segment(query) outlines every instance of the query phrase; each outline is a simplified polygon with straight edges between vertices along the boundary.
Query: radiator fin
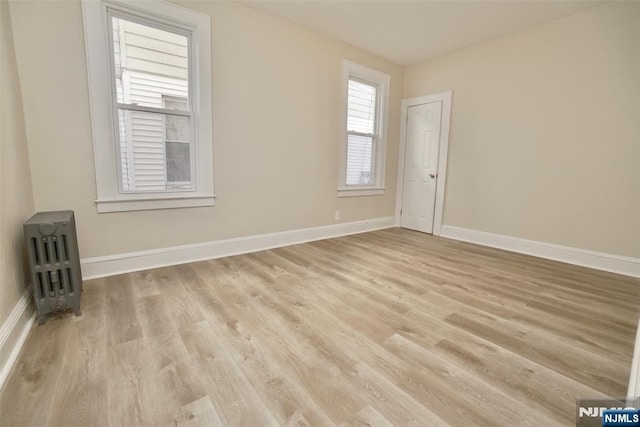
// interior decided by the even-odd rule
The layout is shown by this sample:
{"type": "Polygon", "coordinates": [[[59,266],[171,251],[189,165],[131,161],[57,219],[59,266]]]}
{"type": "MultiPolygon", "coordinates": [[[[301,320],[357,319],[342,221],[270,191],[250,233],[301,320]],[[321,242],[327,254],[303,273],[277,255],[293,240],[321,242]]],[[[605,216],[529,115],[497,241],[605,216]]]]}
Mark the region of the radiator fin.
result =
{"type": "Polygon", "coordinates": [[[73,277],[72,272],[70,268],[68,268],[66,269],[67,277],[68,280],[67,281],[70,295],[74,293],[74,288],[73,277]]]}
{"type": "Polygon", "coordinates": [[[42,239],[43,243],[45,258],[45,263],[47,264],[51,264],[51,258],[49,250],[49,245],[48,238],[44,237],[42,239]]]}
{"type": "Polygon", "coordinates": [[[63,247],[64,261],[69,261],[70,259],[69,252],[68,239],[67,234],[62,234],[63,247]]]}
{"type": "Polygon", "coordinates": [[[39,266],[41,263],[40,259],[41,259],[40,255],[40,251],[38,241],[35,237],[30,239],[31,245],[31,252],[33,257],[34,263],[35,266],[39,266]]]}
{"type": "Polygon", "coordinates": [[[41,299],[45,298],[45,284],[43,279],[43,275],[41,272],[37,272],[39,273],[36,273],[37,281],[37,288],[35,289],[37,298],[41,299]]]}

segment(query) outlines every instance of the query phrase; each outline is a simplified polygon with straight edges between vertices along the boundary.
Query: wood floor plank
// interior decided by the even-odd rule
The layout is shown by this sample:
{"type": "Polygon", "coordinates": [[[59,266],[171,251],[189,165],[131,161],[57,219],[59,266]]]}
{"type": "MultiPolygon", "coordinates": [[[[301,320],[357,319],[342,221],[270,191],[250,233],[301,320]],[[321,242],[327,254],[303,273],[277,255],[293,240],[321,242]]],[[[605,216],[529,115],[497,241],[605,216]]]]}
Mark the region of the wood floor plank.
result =
{"type": "Polygon", "coordinates": [[[225,425],[220,420],[214,407],[209,397],[205,396],[180,408],[180,412],[175,421],[176,427],[216,427],[225,425]]]}
{"type": "Polygon", "coordinates": [[[51,425],[78,426],[85,426],[90,424],[98,426],[107,426],[108,414],[107,400],[103,398],[107,395],[107,330],[106,321],[105,286],[104,280],[98,280],[84,285],[83,294],[84,300],[82,317],[73,317],[69,323],[69,335],[62,363],[60,367],[59,378],[54,396],[51,425]]]}
{"type": "Polygon", "coordinates": [[[407,316],[421,318],[424,323],[432,322],[431,337],[424,341],[412,339],[455,363],[459,364],[469,371],[474,371],[476,375],[513,396],[519,396],[533,406],[541,406],[540,410],[554,412],[556,416],[565,418],[566,423],[574,419],[571,409],[575,407],[575,396],[588,396],[603,398],[604,394],[529,359],[521,356],[483,338],[433,317],[429,313],[413,310],[407,316]],[[429,345],[436,340],[436,345],[429,345]]]}
{"type": "Polygon", "coordinates": [[[446,378],[447,383],[451,389],[455,390],[464,395],[467,401],[466,410],[472,408],[478,413],[483,413],[485,418],[492,418],[494,425],[512,426],[510,425],[529,426],[551,425],[558,421],[551,418],[545,413],[533,411],[529,411],[529,407],[485,381],[477,377],[454,364],[446,358],[442,358],[436,353],[427,348],[418,345],[398,334],[396,334],[386,340],[384,344],[389,350],[405,358],[423,366],[429,371],[446,378]]]}
{"type": "Polygon", "coordinates": [[[164,295],[151,295],[135,301],[136,312],[144,337],[151,337],[169,334],[176,334],[177,330],[174,322],[169,316],[167,305],[167,297],[164,295]]]}
{"type": "Polygon", "coordinates": [[[432,411],[426,407],[422,405],[410,395],[387,379],[373,368],[364,363],[359,363],[356,367],[358,375],[354,376],[351,381],[362,389],[372,391],[366,394],[370,405],[374,406],[391,424],[399,426],[445,426],[449,424],[432,411]]]}
{"type": "Polygon", "coordinates": [[[625,396],[640,305],[640,280],[395,228],[247,254],[86,281],[82,298],[83,316],[61,315],[33,328],[12,373],[0,394],[0,425],[15,426],[130,425],[143,426],[286,426],[379,425],[453,426],[574,425],[575,399],[625,396]]]}
{"type": "Polygon", "coordinates": [[[143,332],[137,316],[136,307],[131,284],[132,280],[131,276],[125,274],[111,277],[105,281],[106,293],[107,314],[106,318],[108,323],[109,344],[113,345],[141,338],[143,336],[143,332]]]}
{"type": "MultiPolygon", "coordinates": [[[[461,425],[467,423],[470,418],[474,419],[474,424],[490,426],[495,425],[495,420],[484,413],[472,412],[467,409],[453,410],[451,404],[456,403],[458,408],[466,408],[466,404],[470,403],[462,394],[450,389],[449,385],[441,379],[421,371],[420,366],[415,360],[407,361],[396,353],[392,353],[362,336],[360,332],[343,326],[343,329],[333,330],[332,338],[338,340],[342,351],[352,352],[358,355],[385,378],[397,386],[414,399],[423,403],[428,402],[426,406],[432,414],[441,414],[451,425],[461,425]],[[449,400],[442,397],[449,395],[449,400]]],[[[326,312],[318,313],[314,311],[305,311],[305,316],[312,322],[308,327],[318,324],[317,334],[322,334],[323,330],[332,330],[327,324],[334,320],[331,314],[326,312]]],[[[288,299],[290,294],[295,293],[295,287],[290,283],[285,283],[279,295],[284,299],[288,299]]],[[[351,380],[358,382],[362,386],[366,380],[358,379],[360,372],[357,366],[351,380]]],[[[438,425],[444,421],[431,419],[431,421],[421,421],[433,425],[438,425]]],[[[304,305],[291,304],[292,308],[300,311],[304,309],[304,305]]],[[[398,425],[405,425],[412,420],[398,420],[398,425]]],[[[331,301],[324,301],[319,307],[331,306],[331,301]]],[[[389,416],[393,419],[397,419],[397,414],[389,416]]],[[[380,403],[373,400],[377,408],[380,403]]],[[[323,284],[316,284],[319,288],[323,284]]]]}
{"type": "Polygon", "coordinates": [[[525,340],[521,333],[516,330],[505,331],[480,319],[470,319],[467,313],[463,316],[455,313],[448,317],[445,321],[498,344],[503,347],[543,365],[560,372],[569,377],[586,384],[590,384],[595,389],[612,396],[622,392],[625,388],[628,379],[629,371],[623,364],[595,356],[563,344],[558,340],[550,340],[538,341],[534,339],[525,340]]]}
{"type": "Polygon", "coordinates": [[[130,340],[120,344],[108,346],[109,374],[107,386],[108,420],[109,425],[141,425],[151,419],[152,414],[147,414],[143,405],[144,394],[152,391],[144,386],[150,373],[142,374],[146,367],[147,359],[152,356],[142,338],[134,340],[130,340]]]}
{"type": "Polygon", "coordinates": [[[255,392],[219,340],[217,336],[206,320],[183,330],[181,336],[192,357],[192,362],[196,364],[200,379],[204,384],[219,417],[224,425],[277,425],[276,421],[255,392]]]}
{"type": "Polygon", "coordinates": [[[68,343],[71,327],[69,320],[61,318],[48,319],[45,325],[37,326],[35,322],[23,348],[21,355],[1,392],[0,399],[0,420],[8,425],[48,425],[53,415],[54,392],[60,380],[60,368],[64,361],[64,353],[68,343]]]}
{"type": "Polygon", "coordinates": [[[270,343],[272,354],[278,354],[282,369],[287,368],[290,375],[302,384],[311,398],[318,404],[334,423],[338,424],[346,420],[350,416],[365,406],[364,397],[352,389],[342,373],[350,370],[353,362],[339,356],[340,354],[324,348],[312,346],[309,341],[300,339],[298,331],[299,320],[289,312],[285,310],[281,304],[263,293],[252,296],[257,310],[276,317],[277,321],[265,328],[263,337],[268,338],[263,342],[270,343]]]}
{"type": "MultiPolygon", "coordinates": [[[[256,308],[247,294],[241,291],[240,286],[213,286],[209,289],[219,298],[229,301],[234,301],[234,310],[218,317],[215,312],[211,312],[208,317],[228,348],[233,349],[230,354],[261,398],[267,405],[280,425],[300,423],[311,425],[332,425],[331,421],[306,394],[296,381],[292,381],[288,374],[289,370],[274,362],[272,358],[267,357],[270,353],[270,346],[274,344],[274,339],[266,334],[254,332],[262,325],[269,322],[269,318],[263,316],[261,311],[256,308]]],[[[202,266],[205,272],[214,265],[202,266]]]]}
{"type": "Polygon", "coordinates": [[[154,270],[144,270],[146,271],[133,272],[129,274],[132,283],[136,285],[131,287],[132,295],[133,299],[140,299],[145,297],[158,295],[161,294],[161,287],[155,277],[154,270]]]}
{"type": "MultiPolygon", "coordinates": [[[[460,314],[469,313],[473,315],[487,317],[492,321],[492,316],[508,321],[509,325],[520,328],[519,335],[526,331],[533,336],[543,334],[551,339],[562,340],[570,338],[573,346],[606,357],[614,351],[627,356],[631,354],[633,349],[633,343],[619,339],[606,324],[602,328],[594,327],[593,323],[584,321],[567,313],[560,315],[556,312],[546,312],[526,306],[520,306],[517,310],[505,309],[493,303],[488,303],[481,298],[477,298],[467,295],[461,295],[457,292],[451,292],[446,289],[441,289],[430,292],[421,297],[433,304],[440,306],[448,307],[450,311],[460,314]]],[[[627,335],[631,334],[630,330],[627,335]]]]}
{"type": "Polygon", "coordinates": [[[344,427],[393,427],[393,424],[391,423],[372,407],[368,406],[344,423],[339,426],[344,427]]]}

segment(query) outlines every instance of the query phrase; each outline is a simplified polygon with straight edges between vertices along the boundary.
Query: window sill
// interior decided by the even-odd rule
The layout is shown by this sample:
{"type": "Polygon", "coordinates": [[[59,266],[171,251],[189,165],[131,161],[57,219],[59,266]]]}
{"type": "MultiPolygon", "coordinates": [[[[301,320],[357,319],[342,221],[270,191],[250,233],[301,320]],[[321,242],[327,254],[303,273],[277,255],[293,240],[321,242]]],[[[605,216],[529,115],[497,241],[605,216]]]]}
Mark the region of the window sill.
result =
{"type": "Polygon", "coordinates": [[[98,213],[122,212],[129,211],[152,210],[180,208],[215,206],[215,196],[211,195],[204,196],[166,197],[127,199],[104,199],[95,201],[98,213]]]}
{"type": "Polygon", "coordinates": [[[353,188],[343,187],[338,189],[338,197],[350,197],[369,196],[384,195],[385,187],[367,187],[353,188]]]}

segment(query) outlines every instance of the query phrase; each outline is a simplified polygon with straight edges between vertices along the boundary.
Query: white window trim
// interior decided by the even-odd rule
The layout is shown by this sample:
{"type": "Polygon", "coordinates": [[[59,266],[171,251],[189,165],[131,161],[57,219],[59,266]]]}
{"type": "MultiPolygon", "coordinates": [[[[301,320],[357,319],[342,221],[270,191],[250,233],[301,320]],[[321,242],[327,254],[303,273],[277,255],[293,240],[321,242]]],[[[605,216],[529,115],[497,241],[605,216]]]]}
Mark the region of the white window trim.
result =
{"type": "Polygon", "coordinates": [[[82,0],[82,5],[87,62],[97,195],[95,202],[99,213],[139,210],[208,206],[214,206],[212,122],[211,79],[211,41],[210,16],[159,0],[147,1],[125,0],[82,0]],[[152,193],[124,193],[119,191],[119,179],[113,109],[110,48],[107,21],[107,7],[139,15],[191,31],[191,54],[194,66],[190,66],[191,92],[196,133],[195,138],[196,160],[195,191],[184,191],[152,193]]]}
{"type": "Polygon", "coordinates": [[[342,117],[342,140],[340,156],[340,172],[338,192],[338,197],[384,195],[385,187],[386,152],[388,108],[390,76],[381,72],[347,60],[343,60],[342,117]],[[376,133],[378,136],[375,141],[373,170],[375,181],[373,185],[346,185],[347,147],[347,119],[348,97],[348,84],[350,76],[376,85],[379,93],[377,103],[378,116],[376,133]]]}

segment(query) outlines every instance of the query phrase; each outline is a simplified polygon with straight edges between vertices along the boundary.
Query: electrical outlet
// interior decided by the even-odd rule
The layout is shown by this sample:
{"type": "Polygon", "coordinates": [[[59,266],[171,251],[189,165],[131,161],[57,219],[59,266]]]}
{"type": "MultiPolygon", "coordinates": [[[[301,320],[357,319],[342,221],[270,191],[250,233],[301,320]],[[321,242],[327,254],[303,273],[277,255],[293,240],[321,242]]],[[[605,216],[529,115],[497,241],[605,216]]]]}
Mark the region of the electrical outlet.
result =
{"type": "Polygon", "coordinates": [[[341,218],[341,212],[339,211],[335,211],[335,221],[339,221],[341,218]]]}

